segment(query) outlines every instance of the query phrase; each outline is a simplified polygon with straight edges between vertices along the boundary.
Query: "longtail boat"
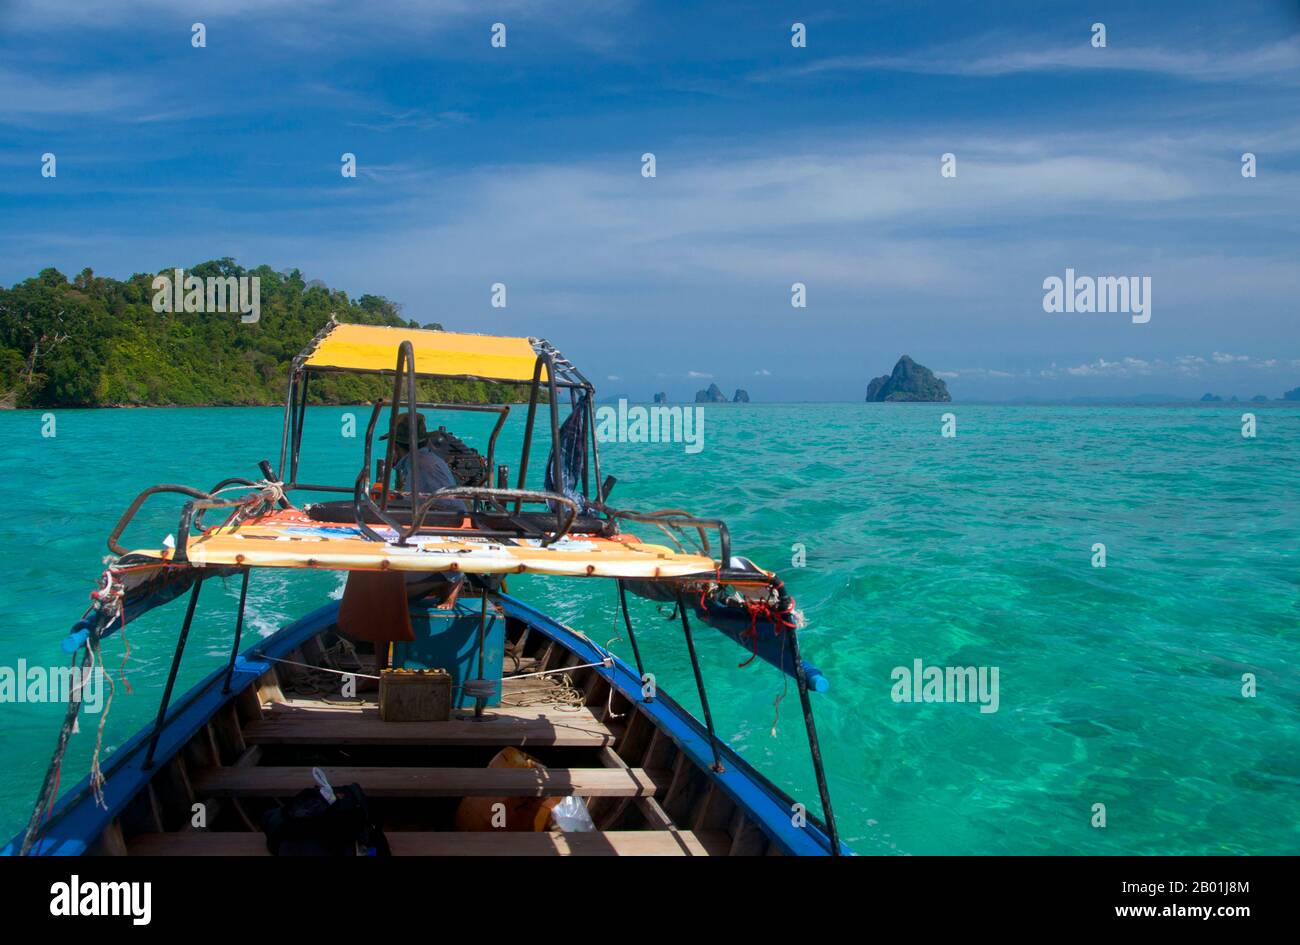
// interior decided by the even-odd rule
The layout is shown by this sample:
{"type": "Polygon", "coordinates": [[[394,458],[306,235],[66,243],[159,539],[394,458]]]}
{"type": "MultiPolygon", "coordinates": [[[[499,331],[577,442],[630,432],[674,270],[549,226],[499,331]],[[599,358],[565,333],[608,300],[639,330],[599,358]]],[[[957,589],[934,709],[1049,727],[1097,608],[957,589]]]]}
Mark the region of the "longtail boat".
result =
{"type": "Polygon", "coordinates": [[[155,720],[59,797],[59,770],[81,706],[74,692],[28,827],[3,849],[9,855],[259,855],[304,852],[282,835],[305,808],[341,811],[355,794],[380,841],[348,840],[346,853],[409,855],[839,855],[851,852],[838,838],[813,717],[813,695],[830,684],[799,652],[800,613],[778,576],[733,553],[726,524],[675,509],[640,512],[611,505],[615,477],[602,478],[593,384],[546,340],[346,324],[331,320],[290,365],[278,465],[262,459],[258,478],[230,477],[206,490],[166,483],[144,490],[127,509],[107,539],[114,556],[62,647],[83,670],[102,665],[101,644],[128,621],[183,596],[188,599],[155,720]],[[787,795],[717,736],[695,643],[695,624],[719,630],[796,681],[823,816],[787,795]],[[329,371],[391,376],[393,394],[373,403],[353,483],[315,484],[299,475],[309,383],[329,371]],[[507,592],[507,578],[519,574],[614,581],[632,662],[507,592]],[[250,574],[262,568],[334,570],[348,574],[345,594],[246,647],[242,636],[250,574]],[[182,695],[173,693],[203,585],[213,576],[241,581],[229,661],[182,695]],[[628,595],[655,600],[681,628],[703,717],[699,720],[657,685],[637,643],[628,595]],[[420,401],[417,386],[427,377],[506,383],[528,388],[527,412],[514,486],[495,449],[511,406],[420,401]],[[175,535],[158,548],[130,549],[120,541],[140,507],[156,495],[184,499],[175,535]],[[484,452],[473,449],[444,427],[425,435],[424,416],[460,411],[496,414],[484,452]],[[548,422],[550,447],[542,488],[529,488],[529,459],[539,422],[548,422]],[[402,468],[404,449],[432,451],[455,480],[421,484],[426,469],[417,455],[402,468]],[[635,524],[658,530],[670,544],[648,543],[627,530],[635,524]],[[416,693],[416,717],[402,716],[401,692],[416,693]],[[442,698],[441,716],[421,704],[442,698]]]}

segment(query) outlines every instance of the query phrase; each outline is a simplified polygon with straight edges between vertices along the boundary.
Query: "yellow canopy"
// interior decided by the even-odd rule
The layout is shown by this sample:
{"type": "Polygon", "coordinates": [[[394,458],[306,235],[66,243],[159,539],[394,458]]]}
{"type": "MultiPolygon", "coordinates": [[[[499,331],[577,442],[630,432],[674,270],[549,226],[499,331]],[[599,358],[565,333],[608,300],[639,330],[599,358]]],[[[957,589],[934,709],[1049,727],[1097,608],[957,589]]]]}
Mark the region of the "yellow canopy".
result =
{"type": "MultiPolygon", "coordinates": [[[[532,381],[537,354],[528,338],[495,336],[356,324],[336,324],[316,345],[303,362],[308,369],[345,370],[364,372],[393,372],[402,341],[410,341],[414,350],[416,373],[423,376],[460,377],[504,381],[532,381]]],[[[540,379],[548,380],[544,367],[540,379]]]]}

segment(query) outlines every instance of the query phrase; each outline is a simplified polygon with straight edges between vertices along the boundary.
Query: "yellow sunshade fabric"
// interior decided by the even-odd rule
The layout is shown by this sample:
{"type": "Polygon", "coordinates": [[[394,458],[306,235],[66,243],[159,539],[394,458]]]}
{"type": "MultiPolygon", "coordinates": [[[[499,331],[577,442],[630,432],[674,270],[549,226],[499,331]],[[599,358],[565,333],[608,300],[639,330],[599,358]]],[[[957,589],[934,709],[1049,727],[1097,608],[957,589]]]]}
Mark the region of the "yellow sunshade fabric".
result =
{"type": "MultiPolygon", "coordinates": [[[[528,339],[379,326],[339,324],[323,337],[303,364],[308,368],[366,371],[394,371],[401,342],[409,340],[414,348],[416,373],[423,376],[468,377],[507,381],[532,381],[537,355],[528,339]]],[[[548,377],[544,368],[540,376],[544,382],[548,377]]]]}

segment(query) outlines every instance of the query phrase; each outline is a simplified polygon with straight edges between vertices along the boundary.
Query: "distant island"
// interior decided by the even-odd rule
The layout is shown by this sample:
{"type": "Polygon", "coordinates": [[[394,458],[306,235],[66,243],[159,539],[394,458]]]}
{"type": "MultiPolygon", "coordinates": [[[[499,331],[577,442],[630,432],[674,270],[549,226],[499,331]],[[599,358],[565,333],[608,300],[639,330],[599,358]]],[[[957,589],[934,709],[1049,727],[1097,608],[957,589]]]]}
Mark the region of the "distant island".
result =
{"type": "MultiPolygon", "coordinates": [[[[200,277],[256,277],[260,279],[260,321],[244,324],[237,313],[157,312],[152,308],[154,274],[138,273],[123,281],[97,276],[88,267],[72,280],[51,267],[9,289],[0,288],[0,407],[282,405],[290,362],[334,314],[341,322],[419,328],[421,323],[403,318],[398,304],[379,295],[363,295],[356,301],[316,280],[308,282],[297,269],[281,273],[266,265],[247,270],[226,257],[187,268],[185,274],[200,277]]],[[[339,373],[315,377],[309,391],[310,404],[365,403],[391,394],[391,380],[339,373]]],[[[515,402],[521,390],[511,385],[441,379],[420,381],[420,397],[433,401],[515,402]]],[[[442,329],[432,322],[422,327],[442,329]]]]}
{"type": "Polygon", "coordinates": [[[906,355],[902,355],[894,367],[892,373],[872,379],[869,384],[865,400],[869,402],[951,402],[951,397],[944,381],[938,378],[927,368],[919,364],[906,355]]]}
{"type": "MultiPolygon", "coordinates": [[[[1232,395],[1225,401],[1224,397],[1208,391],[1198,399],[1200,403],[1239,403],[1237,395],[1232,395]]],[[[1300,388],[1285,392],[1278,402],[1295,402],[1300,401],[1300,388]]],[[[1248,400],[1252,403],[1268,403],[1274,401],[1265,394],[1256,394],[1248,400]]]]}
{"type": "MultiPolygon", "coordinates": [[[[696,403],[727,403],[728,399],[724,392],[720,389],[716,383],[711,383],[707,389],[697,391],[694,398],[696,403]]],[[[746,390],[738,388],[730,401],[736,403],[750,403],[750,397],[746,390]]],[[[660,400],[660,394],[655,394],[655,403],[666,402],[660,400]]]]}

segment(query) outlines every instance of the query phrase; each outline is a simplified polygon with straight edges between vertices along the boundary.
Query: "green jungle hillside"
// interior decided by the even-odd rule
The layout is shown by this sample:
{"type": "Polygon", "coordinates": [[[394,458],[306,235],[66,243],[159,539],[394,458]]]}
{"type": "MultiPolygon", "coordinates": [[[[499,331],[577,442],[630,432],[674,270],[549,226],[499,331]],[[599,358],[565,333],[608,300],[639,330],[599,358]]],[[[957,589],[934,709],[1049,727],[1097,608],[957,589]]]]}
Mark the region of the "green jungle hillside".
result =
{"type": "MultiPolygon", "coordinates": [[[[0,288],[0,407],[39,407],[260,405],[284,403],[289,363],[333,315],[342,322],[441,329],[404,319],[397,304],[381,296],[363,295],[355,301],[318,281],[306,282],[298,270],[280,273],[267,266],[247,270],[228,258],[189,267],[184,274],[203,277],[260,277],[261,302],[260,321],[244,324],[237,313],[160,313],[153,311],[153,274],[136,274],[124,281],[97,276],[88,267],[71,281],[52,267],[8,289],[0,288]]],[[[391,381],[375,376],[325,375],[312,380],[310,403],[366,403],[391,393],[391,381]]],[[[421,382],[421,398],[459,402],[510,402],[520,399],[522,387],[466,381],[440,380],[421,382]]]]}

